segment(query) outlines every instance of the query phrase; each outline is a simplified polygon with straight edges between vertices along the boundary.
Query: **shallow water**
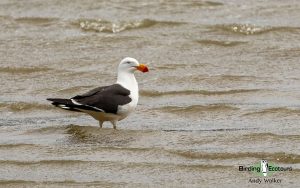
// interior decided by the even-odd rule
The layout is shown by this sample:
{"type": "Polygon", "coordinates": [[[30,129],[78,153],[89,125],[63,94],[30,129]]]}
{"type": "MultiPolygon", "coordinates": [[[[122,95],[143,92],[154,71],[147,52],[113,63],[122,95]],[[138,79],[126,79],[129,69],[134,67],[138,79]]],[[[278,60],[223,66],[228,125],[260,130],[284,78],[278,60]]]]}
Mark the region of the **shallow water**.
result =
{"type": "Polygon", "coordinates": [[[300,48],[300,2],[292,0],[284,1],[275,0],[259,1],[190,1],[182,2],[164,0],[156,1],[103,1],[36,1],[0,0],[0,77],[1,81],[0,112],[0,187],[135,187],[252,187],[249,178],[258,178],[254,173],[237,171],[240,165],[250,166],[264,159],[281,166],[293,166],[293,171],[275,173],[272,177],[282,179],[282,183],[271,186],[295,187],[299,184],[300,164],[299,135],[300,106],[300,70],[299,66],[300,48]],[[72,113],[51,107],[45,99],[49,97],[70,97],[96,87],[115,83],[116,69],[120,60],[127,56],[134,57],[151,68],[148,74],[136,73],[140,89],[140,100],[136,113],[118,123],[119,130],[113,131],[109,123],[104,124],[105,129],[99,129],[97,121],[81,113],[72,113]]]}

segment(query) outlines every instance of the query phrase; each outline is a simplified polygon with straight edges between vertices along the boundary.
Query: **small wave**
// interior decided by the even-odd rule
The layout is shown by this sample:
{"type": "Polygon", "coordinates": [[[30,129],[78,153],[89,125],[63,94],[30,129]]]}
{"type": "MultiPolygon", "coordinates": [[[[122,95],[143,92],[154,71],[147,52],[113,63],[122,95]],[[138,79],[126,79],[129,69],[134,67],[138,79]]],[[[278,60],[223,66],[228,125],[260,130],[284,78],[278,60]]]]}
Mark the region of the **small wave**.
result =
{"type": "Polygon", "coordinates": [[[94,87],[95,86],[75,86],[70,88],[64,89],[62,89],[57,92],[64,93],[73,93],[85,90],[86,89],[90,89],[94,87]]]}
{"type": "MultiPolygon", "coordinates": [[[[90,184],[90,182],[87,182],[83,183],[70,180],[60,181],[37,181],[23,180],[19,180],[13,179],[15,180],[0,180],[0,185],[4,185],[4,187],[41,187],[49,187],[50,184],[51,185],[56,185],[57,187],[64,186],[70,186],[72,187],[80,185],[84,186],[85,185],[90,184]]],[[[94,183],[93,181],[92,183],[94,183]]],[[[53,186],[50,186],[51,187],[53,186]]]]}
{"type": "Polygon", "coordinates": [[[19,165],[31,165],[40,164],[51,165],[55,165],[72,164],[86,163],[93,162],[93,161],[74,160],[57,160],[53,159],[55,160],[47,160],[31,161],[25,161],[9,160],[0,160],[0,165],[1,163],[4,164],[19,165]]]}
{"type": "Polygon", "coordinates": [[[262,78],[267,79],[263,77],[250,76],[240,75],[219,75],[214,77],[218,78],[224,80],[224,79],[227,80],[231,81],[240,80],[251,80],[262,79],[264,79],[262,78]]]}
{"type": "Polygon", "coordinates": [[[19,143],[21,144],[2,144],[0,145],[0,149],[9,149],[16,148],[29,147],[33,147],[36,145],[32,144],[27,144],[23,143],[25,144],[19,143]]]}
{"type": "Polygon", "coordinates": [[[206,129],[194,130],[178,129],[173,129],[163,130],[161,131],[168,132],[225,132],[238,131],[253,130],[257,130],[257,128],[223,128],[225,129],[219,128],[221,129],[206,129]]]}
{"type": "Polygon", "coordinates": [[[78,26],[84,31],[100,32],[109,33],[118,33],[127,30],[148,28],[156,25],[163,26],[175,26],[180,25],[185,23],[181,22],[163,21],[158,21],[149,19],[145,19],[140,21],[116,22],[116,23],[100,19],[82,19],[73,23],[73,25],[78,26]]]}
{"type": "Polygon", "coordinates": [[[185,113],[191,113],[189,114],[204,112],[221,111],[227,111],[238,110],[239,108],[223,104],[210,104],[210,105],[203,106],[205,105],[194,105],[185,107],[173,106],[166,106],[161,108],[157,108],[154,110],[161,110],[165,112],[172,113],[180,114],[185,113]]]}
{"type": "Polygon", "coordinates": [[[39,183],[39,182],[32,181],[28,180],[14,180],[16,179],[10,180],[2,180],[4,179],[0,180],[0,186],[9,187],[13,187],[13,185],[19,185],[21,187],[26,187],[27,184],[28,186],[31,185],[39,183]]]}
{"type": "Polygon", "coordinates": [[[97,143],[105,145],[107,147],[114,146],[118,146],[116,147],[127,145],[130,143],[135,141],[141,137],[154,134],[153,133],[153,131],[143,130],[145,131],[135,130],[123,130],[115,131],[114,129],[110,128],[105,128],[99,129],[99,127],[97,126],[87,126],[69,125],[69,126],[65,128],[66,133],[70,135],[72,140],[70,141],[90,143],[89,142],[93,143],[97,143]]]}
{"type": "Polygon", "coordinates": [[[300,110],[299,108],[295,109],[284,107],[279,107],[277,108],[271,108],[265,109],[261,111],[256,112],[252,112],[244,114],[244,116],[258,116],[271,114],[288,115],[299,115],[300,117],[300,110]]]}
{"type": "Polygon", "coordinates": [[[47,110],[51,109],[51,105],[42,104],[34,103],[18,102],[14,102],[16,103],[0,103],[0,109],[5,108],[3,109],[8,109],[9,111],[16,112],[26,111],[41,110],[47,110]]]}
{"type": "Polygon", "coordinates": [[[163,69],[170,70],[173,69],[171,70],[179,68],[184,68],[188,66],[189,65],[183,64],[165,64],[163,65],[157,65],[154,67],[154,71],[156,69],[163,69]]]}
{"type": "MultiPolygon", "coordinates": [[[[161,82],[172,83],[177,83],[175,84],[181,83],[185,83],[194,82],[194,83],[198,82],[202,82],[217,83],[217,84],[227,82],[245,82],[264,81],[268,81],[271,79],[267,77],[245,76],[247,75],[201,75],[197,74],[199,75],[192,75],[181,77],[175,75],[162,77],[158,80],[161,82]]],[[[173,66],[169,67],[159,66],[152,69],[178,69],[182,67],[180,66],[173,66]]],[[[268,91],[271,89],[261,89],[261,91],[268,91]]],[[[185,65],[186,68],[189,65],[185,65]]]]}
{"type": "Polygon", "coordinates": [[[43,26],[48,26],[52,24],[54,22],[58,20],[57,18],[50,18],[34,17],[24,17],[20,18],[16,18],[15,21],[19,23],[26,24],[36,25],[43,26]]]}
{"type": "Polygon", "coordinates": [[[286,139],[290,141],[300,141],[300,135],[281,135],[270,133],[251,133],[249,134],[243,135],[243,138],[249,138],[249,140],[257,140],[255,141],[261,140],[263,141],[268,140],[272,140],[276,141],[284,139],[286,139]]]}
{"type": "Polygon", "coordinates": [[[262,34],[270,32],[300,32],[300,27],[272,27],[268,26],[262,27],[264,26],[259,26],[248,24],[231,24],[227,25],[218,25],[210,27],[214,30],[221,31],[223,31],[231,33],[246,35],[255,35],[262,34]]]}
{"type": "Polygon", "coordinates": [[[4,73],[19,74],[27,74],[39,72],[45,72],[51,70],[50,68],[42,67],[0,67],[0,72],[4,73]]]}
{"type": "Polygon", "coordinates": [[[228,90],[216,91],[198,90],[194,90],[176,91],[163,91],[165,92],[157,91],[150,91],[144,90],[140,91],[140,93],[142,96],[149,97],[158,97],[172,95],[208,95],[206,96],[215,95],[228,95],[232,94],[249,93],[261,91],[260,89],[235,89],[233,90],[228,90]]]}
{"type": "Polygon", "coordinates": [[[193,1],[195,2],[191,2],[190,5],[194,7],[195,6],[205,7],[220,6],[224,5],[224,4],[220,2],[210,1],[193,1]]]}
{"type": "Polygon", "coordinates": [[[160,4],[161,7],[172,6],[172,7],[177,6],[184,7],[193,8],[197,7],[198,8],[209,8],[219,6],[225,5],[223,3],[214,1],[181,1],[179,4],[178,2],[176,3],[173,1],[162,1],[160,4]]]}
{"type": "Polygon", "coordinates": [[[200,159],[221,160],[231,159],[252,158],[257,158],[261,160],[262,158],[266,158],[270,160],[271,161],[281,162],[282,163],[295,164],[300,162],[300,155],[294,154],[289,154],[281,152],[276,153],[256,152],[250,152],[230,153],[208,153],[188,151],[168,151],[171,153],[185,158],[196,159],[200,159]]]}
{"type": "Polygon", "coordinates": [[[86,164],[90,164],[92,163],[97,164],[101,163],[102,164],[117,165],[121,165],[133,167],[155,166],[161,166],[163,165],[164,167],[169,166],[181,168],[194,168],[209,169],[213,169],[222,167],[227,168],[232,168],[232,166],[218,165],[214,165],[206,164],[208,165],[202,164],[187,164],[181,163],[177,164],[171,163],[166,163],[146,162],[132,162],[128,163],[121,161],[100,161],[80,160],[63,160],[65,159],[59,160],[54,160],[56,159],[52,160],[48,160],[30,161],[7,160],[0,160],[0,164],[5,164],[21,166],[36,165],[52,165],[50,166],[57,165],[61,166],[64,165],[75,165],[86,164]]]}
{"type": "Polygon", "coordinates": [[[148,136],[154,134],[158,134],[160,131],[146,130],[132,130],[120,129],[117,131],[111,128],[102,128],[100,129],[98,125],[93,126],[79,125],[70,124],[68,125],[48,126],[30,130],[26,131],[25,134],[54,134],[52,133],[61,134],[67,134],[71,136],[70,138],[74,141],[80,141],[87,142],[91,141],[91,143],[99,143],[104,144],[103,147],[98,145],[98,148],[111,150],[130,150],[134,151],[139,150],[145,151],[146,150],[150,150],[153,148],[136,148],[132,147],[128,148],[123,148],[125,147],[120,148],[119,145],[125,144],[129,142],[133,141],[144,135],[144,136],[148,136]],[[114,146],[113,143],[117,143],[114,146]],[[112,145],[108,145],[111,143],[112,145]]]}
{"type": "Polygon", "coordinates": [[[225,41],[209,40],[199,40],[195,42],[205,45],[213,45],[225,47],[231,47],[236,46],[247,43],[248,42],[238,41],[225,41]]]}

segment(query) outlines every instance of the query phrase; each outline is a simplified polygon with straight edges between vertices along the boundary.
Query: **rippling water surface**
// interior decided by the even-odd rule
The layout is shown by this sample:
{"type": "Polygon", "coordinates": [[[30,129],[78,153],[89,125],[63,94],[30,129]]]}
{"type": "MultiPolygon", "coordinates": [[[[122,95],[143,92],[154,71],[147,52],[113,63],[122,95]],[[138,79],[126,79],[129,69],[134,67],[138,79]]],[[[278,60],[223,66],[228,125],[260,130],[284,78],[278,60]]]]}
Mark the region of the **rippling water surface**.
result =
{"type": "Polygon", "coordinates": [[[102,1],[91,0],[85,1],[38,1],[0,0],[0,90],[0,187],[173,187],[252,187],[249,178],[256,178],[255,174],[237,171],[240,165],[252,165],[264,159],[282,166],[292,166],[294,171],[275,173],[273,177],[282,179],[282,183],[271,186],[298,187],[300,172],[300,133],[299,129],[300,111],[300,22],[300,2],[291,0],[243,1],[233,0],[221,1],[102,1]],[[119,123],[117,131],[111,129],[111,125],[107,123],[104,129],[99,129],[96,120],[83,114],[66,112],[51,106],[45,99],[49,97],[70,97],[96,87],[115,83],[116,69],[120,60],[127,56],[134,57],[151,68],[148,74],[136,74],[140,89],[140,100],[136,113],[119,123]]]}

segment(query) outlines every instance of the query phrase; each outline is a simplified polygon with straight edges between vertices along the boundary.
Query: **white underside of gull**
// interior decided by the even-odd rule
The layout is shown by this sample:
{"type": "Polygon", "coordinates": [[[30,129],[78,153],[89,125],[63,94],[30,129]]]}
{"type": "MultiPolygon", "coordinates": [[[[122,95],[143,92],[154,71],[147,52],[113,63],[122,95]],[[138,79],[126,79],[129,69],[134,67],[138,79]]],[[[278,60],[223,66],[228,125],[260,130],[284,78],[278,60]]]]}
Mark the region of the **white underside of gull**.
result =
{"type": "Polygon", "coordinates": [[[84,112],[90,115],[95,119],[102,123],[105,121],[109,121],[113,123],[114,123],[121,120],[125,118],[131,113],[134,111],[137,105],[139,96],[138,88],[138,84],[133,73],[134,72],[125,72],[119,71],[118,74],[118,78],[116,83],[119,84],[130,91],[130,93],[129,97],[133,100],[129,103],[124,105],[119,105],[118,107],[117,114],[108,113],[102,112],[92,111],[80,109],[80,111],[84,112]]]}

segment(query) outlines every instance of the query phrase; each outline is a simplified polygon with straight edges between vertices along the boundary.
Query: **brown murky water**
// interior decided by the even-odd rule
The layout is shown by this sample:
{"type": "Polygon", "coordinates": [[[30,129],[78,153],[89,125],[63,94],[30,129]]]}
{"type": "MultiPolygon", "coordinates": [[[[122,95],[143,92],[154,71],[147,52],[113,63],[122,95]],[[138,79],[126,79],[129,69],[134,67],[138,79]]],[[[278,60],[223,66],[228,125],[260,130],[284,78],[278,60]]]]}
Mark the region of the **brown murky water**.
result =
{"type": "MultiPolygon", "coordinates": [[[[272,177],[283,180],[278,184],[274,183],[270,186],[299,187],[300,163],[300,88],[300,1],[291,0],[241,1],[237,0],[219,1],[150,1],[82,1],[0,0],[0,75],[1,79],[0,114],[0,187],[199,187],[249,187],[256,186],[248,180],[259,177],[250,172],[238,172],[238,165],[250,166],[265,159],[279,166],[292,166],[293,171],[275,173],[272,177]],[[81,113],[71,113],[52,107],[45,99],[49,97],[70,97],[78,93],[82,93],[94,87],[115,83],[117,65],[122,58],[127,56],[134,57],[151,68],[149,74],[136,74],[140,89],[140,100],[136,113],[118,124],[119,130],[113,131],[110,124],[105,124],[105,129],[99,129],[97,121],[81,113]]],[[[271,184],[261,184],[265,188],[271,184]]]]}

